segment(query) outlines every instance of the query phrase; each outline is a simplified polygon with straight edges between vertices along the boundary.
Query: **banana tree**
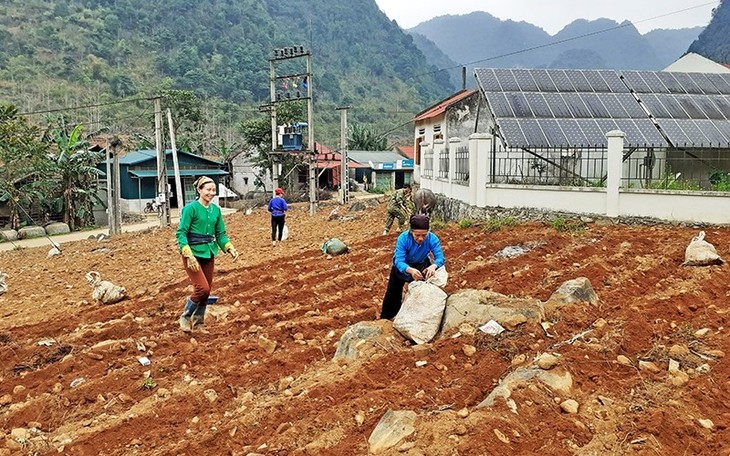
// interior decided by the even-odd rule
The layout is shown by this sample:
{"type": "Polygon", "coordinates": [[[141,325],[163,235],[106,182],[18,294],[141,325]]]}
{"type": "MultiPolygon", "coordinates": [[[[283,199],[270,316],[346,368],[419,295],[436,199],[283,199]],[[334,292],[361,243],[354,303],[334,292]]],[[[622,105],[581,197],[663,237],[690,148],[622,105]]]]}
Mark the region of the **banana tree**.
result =
{"type": "Polygon", "coordinates": [[[90,146],[89,136],[83,136],[83,125],[79,124],[75,126],[69,131],[64,119],[60,118],[57,123],[57,127],[48,132],[49,138],[55,146],[52,165],[52,171],[56,185],[54,193],[57,197],[54,204],[62,210],[64,222],[68,224],[71,230],[93,224],[93,206],[95,201],[102,201],[97,197],[96,177],[102,172],[94,166],[104,159],[102,152],[89,150],[90,146]]]}

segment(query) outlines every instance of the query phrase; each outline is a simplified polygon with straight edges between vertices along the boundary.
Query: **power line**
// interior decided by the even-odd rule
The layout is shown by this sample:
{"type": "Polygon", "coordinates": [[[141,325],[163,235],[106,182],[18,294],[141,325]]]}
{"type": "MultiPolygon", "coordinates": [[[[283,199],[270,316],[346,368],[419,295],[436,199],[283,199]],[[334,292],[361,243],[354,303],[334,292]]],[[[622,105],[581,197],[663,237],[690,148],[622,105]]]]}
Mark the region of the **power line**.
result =
{"type": "Polygon", "coordinates": [[[23,116],[30,115],[51,113],[69,111],[84,109],[88,108],[108,106],[113,105],[127,103],[131,103],[141,101],[149,101],[154,99],[157,97],[146,97],[142,98],[137,98],[124,100],[120,100],[103,103],[92,104],[72,107],[60,108],[46,110],[25,112],[16,114],[19,116],[23,116]]]}
{"type": "Polygon", "coordinates": [[[439,69],[424,73],[423,75],[431,74],[463,67],[487,61],[495,60],[536,50],[600,34],[619,29],[640,23],[657,19],[703,7],[716,4],[717,2],[713,1],[682,9],[634,22],[628,21],[622,24],[613,27],[568,38],[545,44],[535,46],[482,59],[449,67],[439,69]]]}

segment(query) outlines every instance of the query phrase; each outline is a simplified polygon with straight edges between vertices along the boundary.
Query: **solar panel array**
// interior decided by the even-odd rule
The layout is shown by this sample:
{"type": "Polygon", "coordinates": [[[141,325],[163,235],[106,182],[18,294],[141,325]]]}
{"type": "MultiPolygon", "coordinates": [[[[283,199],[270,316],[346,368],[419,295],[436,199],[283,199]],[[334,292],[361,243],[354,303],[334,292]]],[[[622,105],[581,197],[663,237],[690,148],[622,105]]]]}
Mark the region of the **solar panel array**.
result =
{"type": "Polygon", "coordinates": [[[494,115],[504,140],[509,147],[538,147],[557,148],[585,146],[606,146],[605,134],[612,130],[623,130],[628,146],[666,147],[670,145],[656,126],[655,120],[673,146],[693,145],[730,147],[730,75],[625,71],[620,74],[614,70],[476,69],[476,77],[494,115]]]}

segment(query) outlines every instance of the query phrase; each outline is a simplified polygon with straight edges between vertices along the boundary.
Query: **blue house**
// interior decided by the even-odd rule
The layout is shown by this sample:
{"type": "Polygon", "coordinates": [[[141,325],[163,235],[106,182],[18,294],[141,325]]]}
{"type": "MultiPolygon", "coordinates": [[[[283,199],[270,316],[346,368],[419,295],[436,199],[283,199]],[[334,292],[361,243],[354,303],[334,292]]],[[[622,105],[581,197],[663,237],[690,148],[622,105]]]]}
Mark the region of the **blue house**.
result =
{"type": "MultiPolygon", "coordinates": [[[[122,211],[127,212],[142,212],[146,203],[154,199],[157,193],[157,156],[155,150],[140,150],[125,153],[119,157],[120,171],[120,191],[122,211]]],[[[224,163],[209,159],[183,151],[177,151],[184,200],[181,205],[177,200],[177,196],[172,155],[172,150],[165,150],[167,178],[171,194],[170,199],[170,207],[180,207],[196,198],[196,192],[192,185],[195,179],[204,175],[210,177],[218,184],[221,177],[229,174],[224,168],[224,163]]],[[[98,169],[106,172],[106,162],[97,165],[98,169]]],[[[110,164],[110,177],[113,176],[112,162],[110,164]]],[[[104,183],[101,188],[106,188],[104,183]]]]}

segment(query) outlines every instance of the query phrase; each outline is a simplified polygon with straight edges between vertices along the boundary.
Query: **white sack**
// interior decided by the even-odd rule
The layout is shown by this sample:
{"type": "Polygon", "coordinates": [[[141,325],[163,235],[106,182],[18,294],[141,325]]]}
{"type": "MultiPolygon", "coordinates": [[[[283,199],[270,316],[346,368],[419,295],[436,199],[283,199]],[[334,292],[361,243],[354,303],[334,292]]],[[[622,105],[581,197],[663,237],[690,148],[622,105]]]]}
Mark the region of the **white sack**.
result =
{"type": "Polygon", "coordinates": [[[429,343],[439,332],[446,304],[447,294],[437,286],[423,281],[414,281],[409,284],[409,288],[400,311],[393,320],[393,327],[405,337],[418,344],[429,343]]]}

